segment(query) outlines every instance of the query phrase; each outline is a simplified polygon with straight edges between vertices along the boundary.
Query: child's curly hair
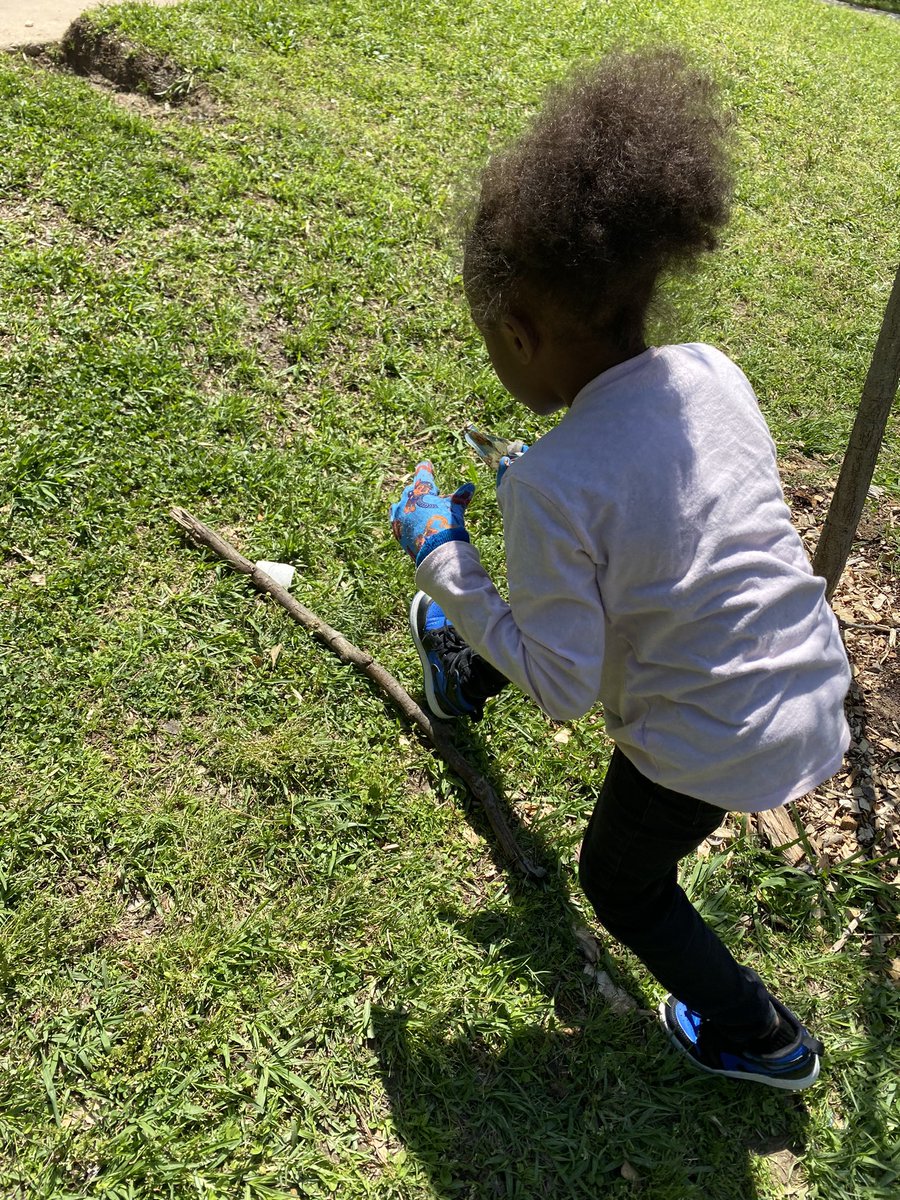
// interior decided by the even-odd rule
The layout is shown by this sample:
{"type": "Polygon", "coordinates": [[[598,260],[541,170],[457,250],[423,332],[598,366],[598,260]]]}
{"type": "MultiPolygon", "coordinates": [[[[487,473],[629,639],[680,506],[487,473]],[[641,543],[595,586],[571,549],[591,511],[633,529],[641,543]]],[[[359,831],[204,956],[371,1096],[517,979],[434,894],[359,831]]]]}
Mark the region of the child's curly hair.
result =
{"type": "Polygon", "coordinates": [[[520,302],[548,305],[568,328],[586,335],[602,331],[624,345],[643,335],[645,315],[662,269],[688,263],[716,245],[716,230],[727,221],[731,191],[730,116],[720,107],[718,86],[674,48],[653,48],[635,51],[615,51],[555,89],[529,129],[514,144],[492,157],[483,174],[480,194],[466,229],[464,275],[467,295],[476,323],[487,327],[520,302]]]}

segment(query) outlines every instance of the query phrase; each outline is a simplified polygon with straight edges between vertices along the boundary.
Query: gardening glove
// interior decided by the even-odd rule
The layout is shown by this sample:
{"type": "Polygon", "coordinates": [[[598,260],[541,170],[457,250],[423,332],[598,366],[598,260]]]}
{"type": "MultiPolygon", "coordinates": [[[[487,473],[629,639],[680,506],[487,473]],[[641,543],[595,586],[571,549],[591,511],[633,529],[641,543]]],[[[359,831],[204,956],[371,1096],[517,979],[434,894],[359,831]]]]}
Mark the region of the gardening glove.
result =
{"type": "Polygon", "coordinates": [[[437,546],[452,540],[470,541],[465,527],[465,510],[475,491],[475,485],[471,483],[462,484],[452,495],[440,495],[434,479],[433,466],[429,460],[418,463],[411,485],[404,489],[399,501],[391,506],[390,515],[393,534],[417,565],[437,546]]]}
{"type": "Polygon", "coordinates": [[[521,441],[516,441],[509,443],[510,453],[506,454],[501,457],[497,468],[496,477],[496,486],[499,487],[501,481],[506,471],[512,463],[519,458],[529,449],[529,445],[521,441]]]}

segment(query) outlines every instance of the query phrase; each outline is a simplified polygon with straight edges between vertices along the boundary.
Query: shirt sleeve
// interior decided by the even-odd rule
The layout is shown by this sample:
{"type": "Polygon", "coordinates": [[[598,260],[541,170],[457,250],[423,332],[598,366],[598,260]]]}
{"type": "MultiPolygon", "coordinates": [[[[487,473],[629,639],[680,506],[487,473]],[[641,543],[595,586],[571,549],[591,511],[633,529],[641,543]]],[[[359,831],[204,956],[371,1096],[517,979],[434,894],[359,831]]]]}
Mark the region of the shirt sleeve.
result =
{"type": "Polygon", "coordinates": [[[416,573],[416,584],[439,603],[469,645],[530,696],[555,720],[570,720],[585,714],[599,698],[604,648],[605,617],[597,580],[597,565],[582,546],[564,512],[539,491],[507,474],[501,489],[508,581],[509,603],[503,600],[483,566],[475,546],[457,541],[440,546],[424,558],[416,573]]]}

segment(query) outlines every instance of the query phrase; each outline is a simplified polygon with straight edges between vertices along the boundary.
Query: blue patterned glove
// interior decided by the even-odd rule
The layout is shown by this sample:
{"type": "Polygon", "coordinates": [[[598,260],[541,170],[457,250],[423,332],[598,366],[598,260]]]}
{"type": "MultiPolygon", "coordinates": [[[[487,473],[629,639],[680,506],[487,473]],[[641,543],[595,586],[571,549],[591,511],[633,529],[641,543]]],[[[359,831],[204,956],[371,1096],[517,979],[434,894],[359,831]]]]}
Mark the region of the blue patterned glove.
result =
{"type": "Polygon", "coordinates": [[[465,527],[465,510],[475,491],[475,485],[471,483],[462,484],[452,495],[441,495],[435,483],[432,463],[424,460],[417,465],[413,481],[403,492],[399,501],[391,507],[390,514],[393,534],[417,565],[437,546],[452,540],[470,541],[465,527]]]}

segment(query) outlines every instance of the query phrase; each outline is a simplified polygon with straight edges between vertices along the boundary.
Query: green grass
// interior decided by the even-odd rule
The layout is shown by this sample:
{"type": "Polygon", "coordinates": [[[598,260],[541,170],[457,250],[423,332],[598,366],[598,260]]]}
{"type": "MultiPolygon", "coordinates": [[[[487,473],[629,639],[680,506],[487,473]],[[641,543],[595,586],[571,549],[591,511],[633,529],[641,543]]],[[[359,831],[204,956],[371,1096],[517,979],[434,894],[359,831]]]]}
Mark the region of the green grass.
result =
{"type": "MultiPolygon", "coordinates": [[[[670,287],[658,337],[711,340],[734,355],[756,385],[779,446],[836,461],[845,443],[896,262],[896,22],[811,1],[711,4],[452,3],[190,0],[172,9],[108,9],[99,20],[178,61],[215,101],[169,113],[126,109],[85,81],[10,56],[0,61],[0,583],[1,822],[0,1192],[19,1197],[554,1197],[737,1200],[783,1194],[758,1149],[778,1139],[802,1158],[811,1193],[829,1200],[889,1200],[897,1191],[897,992],[886,973],[896,901],[877,867],[851,862],[820,878],[783,868],[749,837],[695,868],[691,889],[734,946],[813,1022],[831,1050],[824,1081],[801,1101],[690,1075],[646,1016],[615,1017],[592,990],[570,932],[573,906],[583,911],[572,860],[609,751],[598,720],[579,721],[565,746],[542,714],[510,693],[464,742],[512,798],[528,848],[549,870],[541,887],[513,878],[492,852],[480,814],[371,688],[214,561],[184,545],[165,513],[176,502],[227,533],[250,556],[294,561],[299,598],[417,688],[417,661],[404,629],[411,573],[386,530],[386,509],[421,450],[430,452],[446,482],[474,473],[457,431],[468,417],[533,438],[540,432],[495,382],[463,307],[452,219],[467,180],[490,146],[520,127],[550,81],[609,43],[667,37],[687,45],[721,77],[740,117],[741,172],[735,218],[720,254],[703,273],[670,287]],[[863,935],[830,954],[852,908],[863,912],[863,935]]],[[[503,556],[492,492],[482,477],[470,524],[491,566],[503,556]]],[[[658,992],[635,961],[611,944],[609,968],[650,1006],[658,992]]],[[[900,440],[893,418],[876,481],[900,495],[900,440]]]]}

